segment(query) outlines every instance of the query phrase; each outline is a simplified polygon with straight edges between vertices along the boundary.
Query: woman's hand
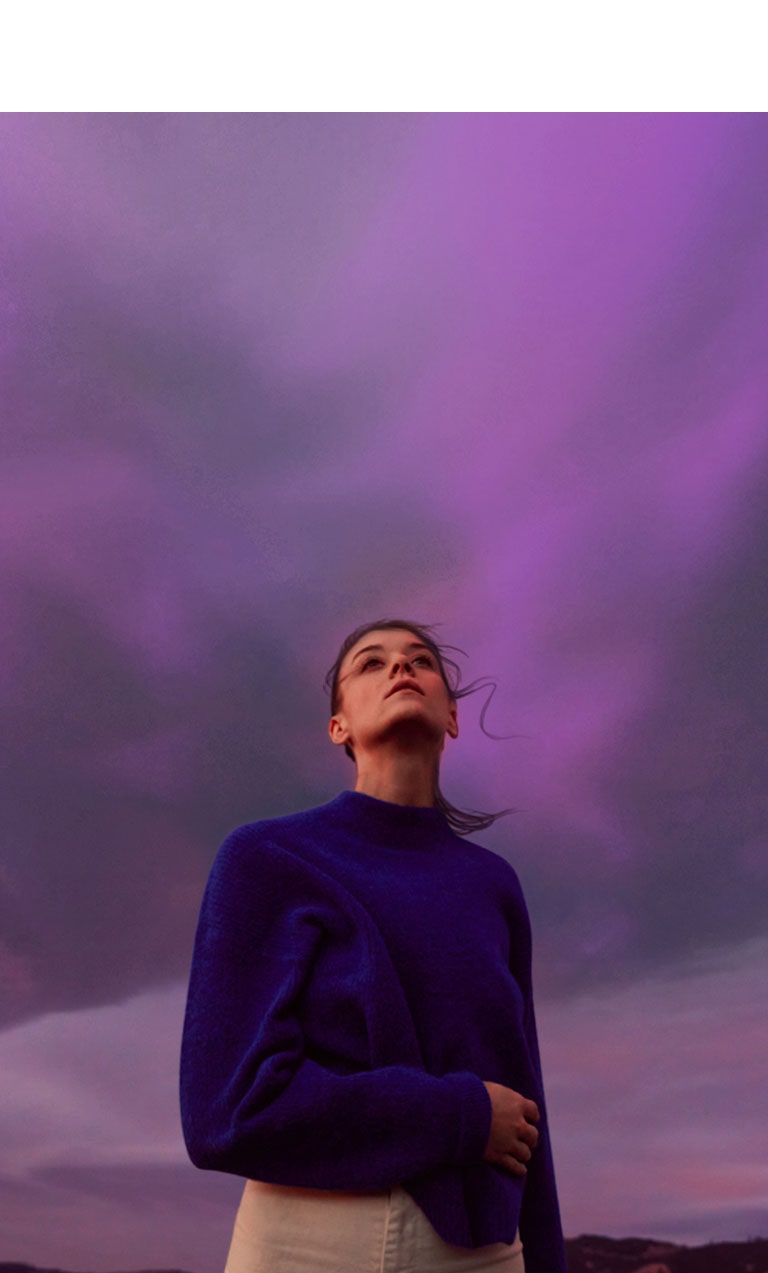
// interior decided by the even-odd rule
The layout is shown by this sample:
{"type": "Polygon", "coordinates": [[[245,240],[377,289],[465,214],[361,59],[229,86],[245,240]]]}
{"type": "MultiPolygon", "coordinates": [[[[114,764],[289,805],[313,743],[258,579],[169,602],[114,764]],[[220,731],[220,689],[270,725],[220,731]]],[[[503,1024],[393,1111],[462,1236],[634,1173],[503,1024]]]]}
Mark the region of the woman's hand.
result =
{"type": "Polygon", "coordinates": [[[483,1160],[500,1166],[519,1176],[525,1175],[527,1171],[525,1164],[530,1160],[540,1134],[534,1124],[539,1121],[539,1111],[536,1103],[510,1088],[493,1082],[484,1082],[492,1103],[492,1123],[488,1144],[483,1156],[483,1160]]]}

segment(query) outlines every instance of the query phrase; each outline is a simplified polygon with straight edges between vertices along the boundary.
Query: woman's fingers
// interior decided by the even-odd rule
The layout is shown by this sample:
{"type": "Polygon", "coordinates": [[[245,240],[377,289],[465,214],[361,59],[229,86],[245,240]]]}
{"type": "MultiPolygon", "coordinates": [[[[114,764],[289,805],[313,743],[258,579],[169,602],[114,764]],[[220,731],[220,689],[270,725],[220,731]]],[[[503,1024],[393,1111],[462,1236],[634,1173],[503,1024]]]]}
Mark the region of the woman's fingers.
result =
{"type": "Polygon", "coordinates": [[[519,1134],[520,1138],[532,1149],[536,1147],[539,1139],[539,1132],[537,1128],[531,1124],[526,1124],[519,1134]]]}

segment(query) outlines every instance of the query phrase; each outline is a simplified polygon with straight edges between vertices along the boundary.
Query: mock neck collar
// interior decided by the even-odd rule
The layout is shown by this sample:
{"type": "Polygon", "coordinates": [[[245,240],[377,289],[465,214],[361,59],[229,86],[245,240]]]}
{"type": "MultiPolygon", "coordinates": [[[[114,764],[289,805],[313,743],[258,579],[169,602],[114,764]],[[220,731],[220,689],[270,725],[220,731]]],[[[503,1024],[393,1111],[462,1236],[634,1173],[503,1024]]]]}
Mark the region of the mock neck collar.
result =
{"type": "Polygon", "coordinates": [[[331,809],[347,823],[353,825],[363,833],[379,833],[388,837],[394,835],[402,838],[403,834],[411,832],[418,838],[435,838],[453,834],[452,829],[444,813],[437,807],[405,805],[383,800],[358,791],[348,789],[343,791],[330,802],[331,809]]]}

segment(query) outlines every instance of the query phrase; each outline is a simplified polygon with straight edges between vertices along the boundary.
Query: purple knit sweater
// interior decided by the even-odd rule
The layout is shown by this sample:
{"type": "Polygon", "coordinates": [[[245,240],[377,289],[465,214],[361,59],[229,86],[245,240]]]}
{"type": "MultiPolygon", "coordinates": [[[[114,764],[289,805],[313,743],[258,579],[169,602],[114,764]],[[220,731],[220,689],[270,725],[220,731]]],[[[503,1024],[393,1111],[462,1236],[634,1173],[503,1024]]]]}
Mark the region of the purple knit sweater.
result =
{"type": "Polygon", "coordinates": [[[455,834],[440,809],[400,805],[347,789],[325,805],[244,825],[229,833],[215,856],[203,897],[194,944],[181,1048],[180,1099],[184,1139],[193,1165],[278,1184],[342,1191],[405,1187],[445,1242],[469,1248],[513,1240],[519,1226],[527,1273],[567,1273],[534,1016],[529,916],[516,872],[499,854],[455,834]],[[492,1106],[483,1081],[505,1084],[537,1102],[539,1139],[524,1177],[482,1160],[491,1128],[492,1106]]]}

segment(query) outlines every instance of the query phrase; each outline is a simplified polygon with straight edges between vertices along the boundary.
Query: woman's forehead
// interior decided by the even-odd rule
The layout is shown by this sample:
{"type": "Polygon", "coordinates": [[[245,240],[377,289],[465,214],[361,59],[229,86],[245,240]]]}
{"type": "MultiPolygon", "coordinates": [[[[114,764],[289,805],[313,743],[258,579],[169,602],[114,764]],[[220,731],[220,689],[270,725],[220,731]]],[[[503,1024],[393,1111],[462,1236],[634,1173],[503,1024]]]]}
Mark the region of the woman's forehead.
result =
{"type": "Polygon", "coordinates": [[[359,653],[370,646],[377,646],[387,648],[396,648],[400,646],[429,648],[425,642],[408,629],[389,629],[381,630],[373,629],[360,638],[356,644],[348,651],[347,660],[350,661],[359,653]]]}

